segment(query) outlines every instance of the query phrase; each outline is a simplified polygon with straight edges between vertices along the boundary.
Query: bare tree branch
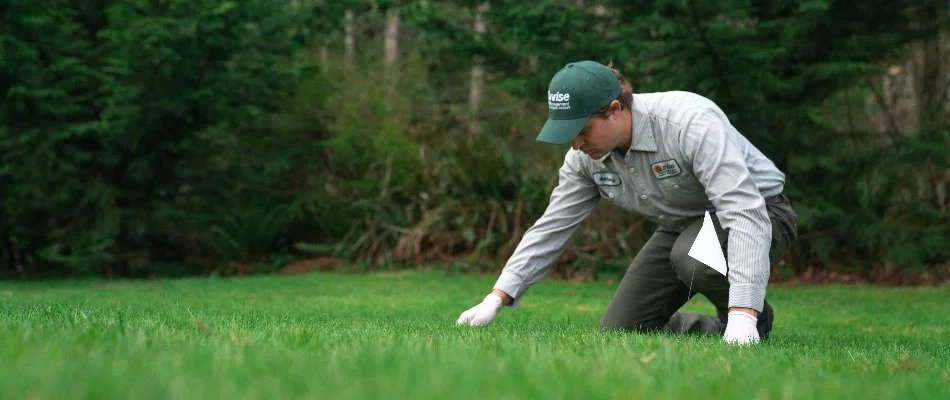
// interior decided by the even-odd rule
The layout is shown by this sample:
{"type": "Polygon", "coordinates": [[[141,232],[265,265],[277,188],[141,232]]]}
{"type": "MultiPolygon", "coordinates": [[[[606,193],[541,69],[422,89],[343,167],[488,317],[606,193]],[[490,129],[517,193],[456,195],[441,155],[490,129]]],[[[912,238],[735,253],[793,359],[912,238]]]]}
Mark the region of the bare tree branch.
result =
{"type": "Polygon", "coordinates": [[[891,131],[889,132],[892,136],[899,135],[900,132],[895,118],[894,117],[890,107],[886,102],[883,95],[873,84],[869,76],[865,74],[864,76],[868,87],[874,95],[875,99],[885,115],[890,126],[891,131]]]}

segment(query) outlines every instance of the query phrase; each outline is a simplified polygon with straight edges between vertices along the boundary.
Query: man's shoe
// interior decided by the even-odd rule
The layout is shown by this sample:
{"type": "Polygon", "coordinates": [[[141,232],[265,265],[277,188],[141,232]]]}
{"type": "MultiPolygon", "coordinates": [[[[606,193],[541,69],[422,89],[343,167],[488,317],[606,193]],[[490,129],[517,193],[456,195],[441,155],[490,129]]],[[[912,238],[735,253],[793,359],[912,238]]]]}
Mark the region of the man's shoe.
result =
{"type": "Polygon", "coordinates": [[[765,302],[762,312],[759,315],[757,319],[757,330],[761,341],[767,340],[773,324],[774,314],[773,310],[769,303],[765,302]]]}

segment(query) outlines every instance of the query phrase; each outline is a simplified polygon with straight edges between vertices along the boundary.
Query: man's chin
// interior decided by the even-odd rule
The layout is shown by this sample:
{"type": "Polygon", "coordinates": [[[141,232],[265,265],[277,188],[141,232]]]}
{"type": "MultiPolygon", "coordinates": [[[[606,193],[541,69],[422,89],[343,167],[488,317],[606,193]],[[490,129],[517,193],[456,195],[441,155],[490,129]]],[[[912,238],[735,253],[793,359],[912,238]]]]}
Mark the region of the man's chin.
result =
{"type": "Polygon", "coordinates": [[[589,157],[594,160],[599,161],[604,161],[610,153],[589,153],[591,154],[584,153],[589,157]]]}

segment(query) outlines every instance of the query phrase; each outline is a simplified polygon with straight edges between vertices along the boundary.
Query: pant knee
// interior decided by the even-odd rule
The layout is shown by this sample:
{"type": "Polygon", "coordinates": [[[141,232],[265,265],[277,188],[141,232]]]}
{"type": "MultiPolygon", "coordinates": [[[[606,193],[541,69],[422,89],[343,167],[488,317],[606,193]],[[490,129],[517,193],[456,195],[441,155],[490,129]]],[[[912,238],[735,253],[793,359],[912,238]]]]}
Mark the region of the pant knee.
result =
{"type": "Polygon", "coordinates": [[[678,278],[684,285],[688,287],[690,292],[703,294],[718,307],[724,307],[728,304],[729,290],[729,283],[727,277],[715,270],[696,260],[690,258],[687,260],[680,259],[673,262],[673,267],[678,278]]]}
{"type": "Polygon", "coordinates": [[[678,279],[684,283],[693,287],[704,287],[709,278],[714,278],[709,272],[717,272],[702,263],[686,255],[671,257],[671,263],[678,279]]]}
{"type": "Polygon", "coordinates": [[[643,321],[619,321],[606,318],[602,318],[600,321],[600,329],[606,331],[622,331],[636,333],[647,333],[659,331],[668,321],[651,320],[643,321]]]}

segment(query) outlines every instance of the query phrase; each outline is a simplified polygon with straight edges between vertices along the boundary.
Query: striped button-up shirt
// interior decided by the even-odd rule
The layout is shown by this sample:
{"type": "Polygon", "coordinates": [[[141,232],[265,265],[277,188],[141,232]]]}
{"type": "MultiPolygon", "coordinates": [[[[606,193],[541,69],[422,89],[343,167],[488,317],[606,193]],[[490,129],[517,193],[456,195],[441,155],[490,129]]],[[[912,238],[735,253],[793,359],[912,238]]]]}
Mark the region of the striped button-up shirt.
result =
{"type": "Polygon", "coordinates": [[[599,199],[604,198],[625,210],[642,215],[666,229],[681,231],[690,223],[699,220],[707,210],[715,212],[723,228],[729,230],[728,253],[729,306],[762,309],[769,275],[769,254],[771,239],[771,225],[763,199],[782,193],[785,176],[777,167],[731,125],[727,117],[715,103],[699,95],[686,92],[639,93],[633,96],[631,149],[625,152],[616,150],[597,161],[579,151],[569,149],[559,172],[559,185],[553,190],[547,210],[526,233],[507,263],[494,287],[507,293],[519,303],[524,292],[546,274],[550,266],[565,249],[571,236],[594,208],[599,199]]]}

